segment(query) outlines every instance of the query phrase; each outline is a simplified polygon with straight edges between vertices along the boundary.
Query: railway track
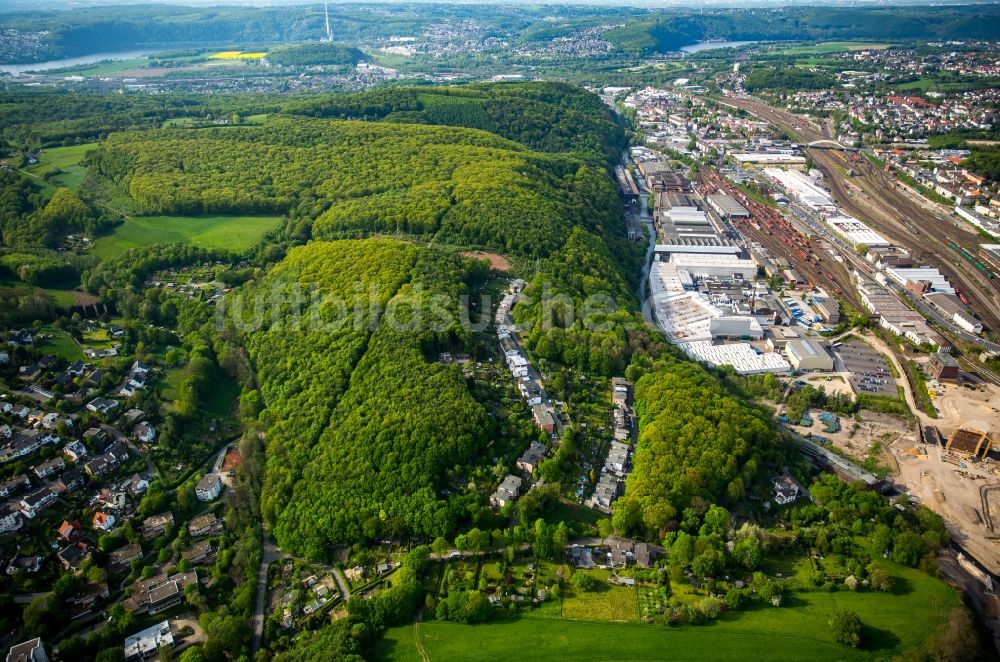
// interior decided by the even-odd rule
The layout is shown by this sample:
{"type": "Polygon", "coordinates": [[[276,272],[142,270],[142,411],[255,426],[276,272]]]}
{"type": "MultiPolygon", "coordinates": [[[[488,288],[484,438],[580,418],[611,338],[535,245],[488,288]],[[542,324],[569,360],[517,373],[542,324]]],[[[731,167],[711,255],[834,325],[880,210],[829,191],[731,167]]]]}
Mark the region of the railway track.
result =
{"type": "MultiPolygon", "coordinates": [[[[1000,284],[992,282],[958,259],[944,243],[946,237],[953,239],[959,245],[974,254],[978,246],[978,236],[960,222],[954,222],[927,208],[900,188],[904,185],[863,158],[850,161],[835,151],[809,148],[808,152],[814,163],[823,173],[838,205],[846,212],[863,220],[901,245],[909,249],[917,261],[933,265],[955,285],[974,298],[972,305],[985,326],[1000,332],[1000,284]],[[859,174],[853,177],[846,172],[852,168],[859,174]]],[[[729,98],[730,104],[740,107],[785,130],[803,143],[829,139],[821,130],[806,119],[752,100],[729,98]]]]}
{"type": "Polygon", "coordinates": [[[730,221],[744,237],[765,247],[774,254],[786,257],[795,269],[813,285],[817,285],[847,300],[853,306],[861,310],[861,304],[852,286],[847,268],[829,257],[814,241],[799,231],[778,211],[755,201],[713,171],[705,169],[699,175],[698,190],[704,197],[720,191],[732,196],[751,212],[751,220],[730,221]]]}

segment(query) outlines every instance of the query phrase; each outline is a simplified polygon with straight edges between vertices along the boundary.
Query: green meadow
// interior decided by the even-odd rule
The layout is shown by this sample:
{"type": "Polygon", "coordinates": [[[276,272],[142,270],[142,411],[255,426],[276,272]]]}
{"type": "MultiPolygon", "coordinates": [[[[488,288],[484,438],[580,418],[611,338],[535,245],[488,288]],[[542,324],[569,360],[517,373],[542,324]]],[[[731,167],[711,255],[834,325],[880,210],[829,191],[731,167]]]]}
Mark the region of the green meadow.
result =
{"type": "Polygon", "coordinates": [[[152,216],[128,218],[110,234],[99,238],[94,243],[93,253],[102,258],[113,257],[130,248],[140,247],[158,243],[177,243],[190,244],[205,248],[217,248],[241,251],[251,247],[261,239],[265,233],[277,226],[282,218],[278,216],[152,216]]]}
{"type": "Polygon", "coordinates": [[[918,571],[887,563],[897,585],[893,593],[789,590],[781,607],[754,605],[736,612],[728,612],[709,624],[698,626],[669,626],[594,620],[598,615],[615,611],[590,605],[591,620],[573,620],[564,618],[533,617],[533,611],[516,617],[499,616],[487,624],[469,626],[431,620],[390,629],[376,651],[378,659],[404,662],[434,660],[516,660],[523,662],[563,659],[612,660],[853,660],[888,659],[919,647],[940,624],[948,611],[961,605],[956,591],[945,583],[918,571]],[[862,648],[854,649],[834,642],[829,622],[836,610],[842,608],[856,611],[864,625],[862,648]],[[418,635],[423,656],[415,643],[418,635]]]}
{"type": "Polygon", "coordinates": [[[38,163],[25,167],[25,172],[39,178],[45,178],[45,174],[59,170],[59,174],[50,177],[42,183],[44,194],[50,195],[55,186],[65,187],[75,190],[79,188],[86,174],[86,167],[81,164],[86,152],[95,148],[98,143],[84,143],[84,144],[43,149],[38,163]]]}
{"type": "Polygon", "coordinates": [[[862,50],[883,50],[891,46],[891,44],[853,41],[831,41],[812,44],[804,44],[789,47],[779,52],[780,54],[787,55],[821,55],[862,50]]]}

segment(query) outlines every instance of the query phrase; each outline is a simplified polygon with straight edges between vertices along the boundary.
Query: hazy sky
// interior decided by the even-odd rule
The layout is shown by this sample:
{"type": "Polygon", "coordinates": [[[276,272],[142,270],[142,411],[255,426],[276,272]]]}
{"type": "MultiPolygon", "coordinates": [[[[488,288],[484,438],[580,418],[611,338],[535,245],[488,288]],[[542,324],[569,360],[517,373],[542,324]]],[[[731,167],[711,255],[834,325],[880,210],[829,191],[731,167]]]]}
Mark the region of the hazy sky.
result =
{"type": "MultiPolygon", "coordinates": [[[[463,4],[494,5],[498,2],[509,4],[576,4],[597,6],[601,5],[659,7],[671,6],[704,7],[748,7],[798,5],[870,5],[895,6],[906,4],[976,4],[977,0],[883,0],[397,0],[401,2],[445,3],[456,2],[463,4]]],[[[69,9],[92,6],[154,4],[176,4],[192,6],[277,6],[317,4],[323,0],[93,0],[0,0],[0,10],[57,9],[69,9]]],[[[379,2],[387,0],[331,0],[330,4],[348,4],[354,2],[379,2]]],[[[983,4],[992,4],[1000,0],[978,0],[983,4]]]]}

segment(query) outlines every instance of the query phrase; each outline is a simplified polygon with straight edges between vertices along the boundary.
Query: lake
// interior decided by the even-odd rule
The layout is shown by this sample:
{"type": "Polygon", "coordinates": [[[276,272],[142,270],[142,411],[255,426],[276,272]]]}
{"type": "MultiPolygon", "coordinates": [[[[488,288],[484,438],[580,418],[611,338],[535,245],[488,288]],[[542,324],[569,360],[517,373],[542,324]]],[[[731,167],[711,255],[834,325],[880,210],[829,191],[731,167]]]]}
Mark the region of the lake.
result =
{"type": "Polygon", "coordinates": [[[50,61],[26,64],[0,64],[0,72],[15,73],[38,72],[87,65],[110,60],[125,60],[149,55],[159,51],[146,49],[144,50],[136,50],[102,53],[73,57],[50,61]]]}
{"type": "Polygon", "coordinates": [[[707,50],[729,48],[733,48],[758,43],[758,41],[702,41],[681,48],[682,52],[691,54],[707,50]]]}

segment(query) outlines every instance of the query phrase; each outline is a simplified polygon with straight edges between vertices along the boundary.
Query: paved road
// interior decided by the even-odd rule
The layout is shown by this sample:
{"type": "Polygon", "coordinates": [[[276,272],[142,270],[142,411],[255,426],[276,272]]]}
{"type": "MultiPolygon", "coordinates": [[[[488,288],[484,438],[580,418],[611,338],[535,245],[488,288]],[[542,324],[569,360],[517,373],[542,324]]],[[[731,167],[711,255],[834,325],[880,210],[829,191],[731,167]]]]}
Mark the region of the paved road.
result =
{"type": "Polygon", "coordinates": [[[49,595],[49,592],[35,592],[37,593],[15,594],[13,597],[14,602],[18,604],[28,604],[40,597],[49,595]]]}
{"type": "Polygon", "coordinates": [[[342,574],[339,568],[333,567],[332,572],[333,576],[338,586],[343,599],[346,602],[350,600],[351,596],[348,584],[342,574]]]}
{"type": "Polygon", "coordinates": [[[648,210],[648,201],[649,194],[644,185],[640,180],[639,184],[640,190],[640,215],[642,224],[648,229],[649,239],[637,291],[643,316],[649,323],[655,325],[651,310],[651,304],[647,296],[647,283],[652,263],[654,250],[657,240],[655,227],[652,216],[648,210]]]}
{"type": "Polygon", "coordinates": [[[271,538],[267,529],[266,523],[262,522],[262,538],[263,548],[261,561],[258,571],[255,605],[252,620],[253,633],[251,647],[251,659],[255,659],[261,645],[266,604],[268,592],[267,587],[267,576],[270,565],[282,556],[271,538]]]}

